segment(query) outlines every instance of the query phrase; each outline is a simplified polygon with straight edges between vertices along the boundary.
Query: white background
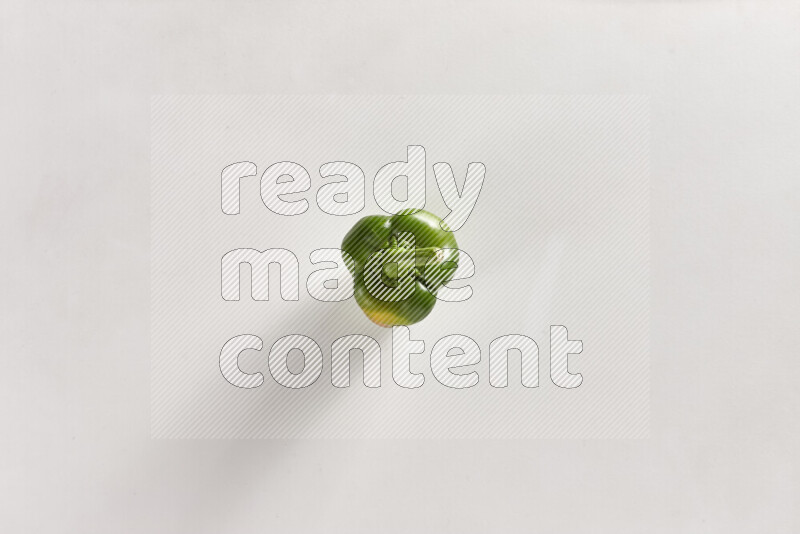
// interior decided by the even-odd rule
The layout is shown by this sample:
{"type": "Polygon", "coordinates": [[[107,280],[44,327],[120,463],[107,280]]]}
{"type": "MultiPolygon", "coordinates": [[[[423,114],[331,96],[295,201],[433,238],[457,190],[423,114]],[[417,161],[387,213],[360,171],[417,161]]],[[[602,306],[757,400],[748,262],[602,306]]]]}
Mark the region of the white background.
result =
{"type": "Polygon", "coordinates": [[[5,2],[0,5],[0,107],[3,174],[3,302],[1,328],[6,369],[0,381],[0,529],[4,532],[522,532],[797,532],[800,528],[797,405],[800,237],[798,233],[800,5],[795,2],[605,2],[584,0],[554,3],[462,2],[375,3],[231,2],[5,2]],[[148,282],[149,111],[151,93],[405,93],[648,94],[652,104],[652,278],[651,439],[626,441],[154,441],[149,438],[148,282]]]}

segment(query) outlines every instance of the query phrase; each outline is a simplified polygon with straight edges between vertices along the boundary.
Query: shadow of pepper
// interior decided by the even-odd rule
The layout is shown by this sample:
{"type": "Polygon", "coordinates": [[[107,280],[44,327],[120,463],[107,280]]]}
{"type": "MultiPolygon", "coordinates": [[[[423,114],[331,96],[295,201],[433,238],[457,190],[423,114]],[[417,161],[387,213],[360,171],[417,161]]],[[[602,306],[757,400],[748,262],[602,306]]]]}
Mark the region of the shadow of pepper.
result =
{"type": "Polygon", "coordinates": [[[351,357],[350,388],[336,388],[331,384],[330,345],[335,338],[356,333],[372,336],[381,346],[381,372],[383,389],[391,384],[391,362],[387,356],[392,330],[378,327],[365,317],[353,299],[337,303],[302,302],[295,311],[277,324],[261,325],[251,331],[263,339],[264,347],[256,356],[265,379],[261,387],[249,390],[239,389],[226,382],[214,360],[208,363],[217,367],[202,384],[197,386],[191,400],[184,403],[183,417],[194,421],[221,425],[216,431],[198,432],[200,439],[187,438],[148,440],[140,445],[144,450],[139,460],[116,472],[108,482],[107,498],[102,505],[124,518],[132,508],[156,511],[144,519],[154,531],[164,531],[179,516],[182,528],[191,521],[195,532],[222,532],[255,496],[251,490],[261,480],[270,480],[289,461],[301,438],[313,433],[315,426],[324,426],[332,411],[351,390],[366,389],[361,379],[363,368],[362,357],[351,357]],[[271,378],[267,364],[269,348],[276,339],[291,333],[307,335],[318,343],[323,353],[323,371],[313,385],[302,390],[291,390],[279,385],[271,378]],[[202,410],[209,406],[208,398],[221,391],[224,395],[217,403],[218,416],[204,419],[202,410]]]}

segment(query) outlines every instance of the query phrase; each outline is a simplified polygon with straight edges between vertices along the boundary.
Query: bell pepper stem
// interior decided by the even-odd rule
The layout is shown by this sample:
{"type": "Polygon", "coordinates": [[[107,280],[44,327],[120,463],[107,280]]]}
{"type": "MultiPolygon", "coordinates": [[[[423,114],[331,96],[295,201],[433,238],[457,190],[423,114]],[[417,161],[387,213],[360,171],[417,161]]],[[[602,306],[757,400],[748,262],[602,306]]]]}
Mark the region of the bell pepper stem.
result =
{"type": "MultiPolygon", "coordinates": [[[[415,267],[418,273],[424,268],[434,259],[434,264],[442,262],[443,258],[440,248],[436,247],[415,248],[415,267]]],[[[396,287],[397,283],[398,273],[397,263],[393,262],[386,262],[382,268],[382,279],[385,284],[390,287],[396,287]]]]}
{"type": "Polygon", "coordinates": [[[440,254],[441,249],[437,247],[429,247],[425,248],[416,248],[415,265],[418,267],[425,267],[429,262],[432,258],[436,258],[438,263],[442,260],[441,252],[440,254]]]}

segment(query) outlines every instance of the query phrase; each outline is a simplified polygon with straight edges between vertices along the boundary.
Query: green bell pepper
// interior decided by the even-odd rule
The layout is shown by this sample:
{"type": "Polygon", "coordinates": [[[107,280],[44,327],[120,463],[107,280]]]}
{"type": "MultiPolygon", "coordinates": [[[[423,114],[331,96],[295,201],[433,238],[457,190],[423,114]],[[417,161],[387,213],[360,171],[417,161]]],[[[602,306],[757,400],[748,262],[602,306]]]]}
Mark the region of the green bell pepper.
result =
{"type": "Polygon", "coordinates": [[[391,216],[367,216],[358,221],[345,237],[341,247],[351,258],[348,267],[354,279],[355,299],[368,318],[382,327],[414,324],[428,316],[436,302],[436,293],[441,286],[452,278],[458,263],[458,247],[454,235],[438,217],[426,211],[404,212],[391,216]]]}

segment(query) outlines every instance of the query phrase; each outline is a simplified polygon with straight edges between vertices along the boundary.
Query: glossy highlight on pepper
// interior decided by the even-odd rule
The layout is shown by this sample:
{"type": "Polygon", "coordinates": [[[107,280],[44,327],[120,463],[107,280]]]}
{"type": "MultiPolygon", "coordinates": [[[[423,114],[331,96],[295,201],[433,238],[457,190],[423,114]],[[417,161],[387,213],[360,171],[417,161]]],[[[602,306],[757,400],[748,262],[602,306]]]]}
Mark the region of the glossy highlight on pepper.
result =
{"type": "Polygon", "coordinates": [[[452,278],[458,263],[458,246],[454,236],[440,218],[427,211],[420,210],[388,216],[375,215],[365,217],[358,221],[345,237],[341,247],[353,260],[348,266],[354,279],[355,299],[368,318],[380,326],[410,325],[422,321],[430,314],[436,302],[436,291],[452,278]],[[379,269],[380,282],[388,289],[395,288],[402,282],[408,290],[401,300],[387,300],[383,294],[376,295],[374,284],[369,284],[369,275],[376,264],[379,269]],[[398,269],[397,262],[410,257],[414,263],[407,269],[398,269]],[[412,280],[401,279],[405,272],[412,280]]]}

